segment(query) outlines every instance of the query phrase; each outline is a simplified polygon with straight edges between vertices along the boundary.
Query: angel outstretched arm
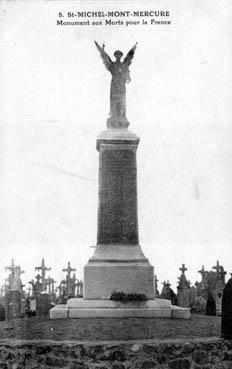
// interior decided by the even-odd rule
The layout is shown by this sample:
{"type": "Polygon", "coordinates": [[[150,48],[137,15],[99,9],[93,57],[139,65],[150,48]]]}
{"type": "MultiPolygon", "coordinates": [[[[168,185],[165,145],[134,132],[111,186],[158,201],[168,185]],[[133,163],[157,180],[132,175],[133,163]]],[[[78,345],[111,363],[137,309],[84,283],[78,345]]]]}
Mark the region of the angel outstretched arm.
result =
{"type": "Polygon", "coordinates": [[[136,43],[128,53],[124,59],[123,63],[127,65],[128,66],[130,65],[134,56],[135,52],[138,42],[136,42],[136,43]]]}
{"type": "Polygon", "coordinates": [[[104,43],[102,47],[95,41],[94,41],[97,48],[100,53],[102,59],[105,66],[109,71],[110,69],[110,68],[112,61],[111,59],[105,51],[104,49],[105,47],[104,43]]]}

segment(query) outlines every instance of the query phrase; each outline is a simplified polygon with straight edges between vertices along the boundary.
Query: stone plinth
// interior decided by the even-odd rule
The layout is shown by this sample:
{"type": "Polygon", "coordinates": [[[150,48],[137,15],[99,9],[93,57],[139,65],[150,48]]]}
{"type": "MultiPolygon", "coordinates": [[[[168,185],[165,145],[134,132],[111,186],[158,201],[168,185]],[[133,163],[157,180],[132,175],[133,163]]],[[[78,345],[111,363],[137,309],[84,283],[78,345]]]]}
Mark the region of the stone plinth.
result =
{"type": "Polygon", "coordinates": [[[84,278],[85,282],[84,287],[84,298],[89,299],[110,299],[113,292],[118,292],[122,291],[127,294],[131,293],[144,294],[151,299],[154,297],[154,291],[152,287],[153,281],[153,267],[148,263],[130,262],[132,263],[124,262],[89,262],[84,270],[84,278]]]}
{"type": "Polygon", "coordinates": [[[89,300],[74,298],[68,300],[66,305],[58,305],[50,311],[50,319],[83,318],[117,318],[122,317],[126,318],[133,317],[154,317],[177,318],[190,319],[190,309],[185,309],[172,306],[170,300],[161,299],[157,299],[140,302],[121,302],[109,300],[89,300]]]}

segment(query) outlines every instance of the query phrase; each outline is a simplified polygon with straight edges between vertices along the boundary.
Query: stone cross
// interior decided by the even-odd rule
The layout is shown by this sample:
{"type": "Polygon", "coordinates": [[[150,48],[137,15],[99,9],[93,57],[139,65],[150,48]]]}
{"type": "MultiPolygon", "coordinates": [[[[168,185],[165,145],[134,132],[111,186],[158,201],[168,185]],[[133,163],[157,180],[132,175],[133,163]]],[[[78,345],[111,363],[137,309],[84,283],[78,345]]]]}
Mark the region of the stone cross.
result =
{"type": "Polygon", "coordinates": [[[202,269],[197,272],[200,273],[202,277],[202,281],[204,278],[206,273],[207,273],[204,268],[204,265],[202,265],[202,269]]]}
{"type": "Polygon", "coordinates": [[[216,266],[213,266],[212,269],[215,269],[217,273],[220,271],[221,267],[219,264],[219,261],[217,260],[216,266]]]}
{"type": "Polygon", "coordinates": [[[22,274],[26,272],[20,269],[22,268],[18,265],[15,265],[14,263],[14,259],[11,260],[11,265],[6,267],[5,270],[10,270],[9,281],[9,289],[12,290],[17,290],[21,292],[22,288],[22,286],[20,276],[22,274]]]}
{"type": "Polygon", "coordinates": [[[182,267],[178,269],[183,272],[182,273],[182,274],[186,273],[184,272],[187,271],[187,267],[186,269],[185,264],[182,264],[182,267]]]}
{"type": "Polygon", "coordinates": [[[41,266],[35,268],[35,270],[41,270],[42,278],[42,291],[46,291],[46,285],[47,285],[45,276],[46,272],[46,271],[50,271],[52,269],[47,267],[46,268],[44,258],[42,258],[42,262],[41,266]]]}
{"type": "Polygon", "coordinates": [[[187,287],[191,286],[190,285],[190,281],[187,281],[185,274],[185,271],[187,271],[187,267],[186,269],[185,264],[182,264],[182,267],[178,269],[182,272],[182,273],[180,277],[178,277],[179,281],[179,284],[177,288],[180,289],[187,287]]]}
{"type": "Polygon", "coordinates": [[[75,284],[76,278],[74,273],[72,277],[71,278],[71,273],[72,271],[76,271],[76,269],[71,267],[71,265],[69,261],[68,263],[68,267],[66,269],[62,269],[63,272],[67,272],[66,279],[64,282],[66,286],[66,292],[67,296],[71,296],[75,294],[75,284]]]}
{"type": "Polygon", "coordinates": [[[76,271],[76,269],[71,267],[71,265],[69,261],[68,263],[68,267],[66,269],[62,269],[63,272],[67,272],[67,275],[70,280],[70,276],[72,271],[76,271]]]}
{"type": "Polygon", "coordinates": [[[22,268],[18,265],[15,265],[14,263],[14,259],[11,260],[11,265],[6,267],[5,270],[10,270],[13,277],[13,278],[15,277],[19,277],[21,273],[22,274],[26,272],[20,269],[22,268]]]}
{"type": "Polygon", "coordinates": [[[18,266],[17,267],[14,263],[14,259],[11,259],[11,265],[6,267],[5,266],[5,270],[10,270],[12,272],[16,271],[15,270],[18,266]]]}

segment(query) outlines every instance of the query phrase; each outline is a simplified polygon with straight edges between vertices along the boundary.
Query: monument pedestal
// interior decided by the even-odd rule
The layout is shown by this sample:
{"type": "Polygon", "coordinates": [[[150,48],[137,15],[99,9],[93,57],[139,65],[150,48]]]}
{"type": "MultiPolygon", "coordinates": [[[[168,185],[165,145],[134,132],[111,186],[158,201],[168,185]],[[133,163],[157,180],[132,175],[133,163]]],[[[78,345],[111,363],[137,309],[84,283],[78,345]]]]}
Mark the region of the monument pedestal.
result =
{"type": "Polygon", "coordinates": [[[137,175],[136,154],[139,138],[125,128],[117,129],[113,128],[101,133],[97,140],[97,148],[99,152],[99,191],[98,224],[97,245],[94,254],[89,260],[88,264],[84,267],[84,298],[101,300],[111,298],[112,293],[117,292],[144,294],[150,299],[154,299],[153,277],[154,273],[153,268],[145,257],[139,244],[138,233],[137,206],[137,175]]]}
{"type": "Polygon", "coordinates": [[[154,296],[154,290],[152,289],[153,267],[148,264],[143,263],[109,262],[99,262],[91,263],[89,262],[84,269],[84,299],[91,299],[104,300],[110,299],[113,292],[123,292],[127,294],[131,293],[144,294],[151,300],[154,296]]]}
{"type": "Polygon", "coordinates": [[[161,299],[157,299],[140,302],[118,302],[110,300],[89,300],[74,298],[69,300],[68,300],[66,305],[56,305],[50,312],[50,318],[53,319],[82,318],[127,318],[131,317],[144,318],[168,318],[189,319],[191,315],[190,313],[190,309],[186,308],[180,308],[176,306],[173,306],[169,300],[161,299]]]}

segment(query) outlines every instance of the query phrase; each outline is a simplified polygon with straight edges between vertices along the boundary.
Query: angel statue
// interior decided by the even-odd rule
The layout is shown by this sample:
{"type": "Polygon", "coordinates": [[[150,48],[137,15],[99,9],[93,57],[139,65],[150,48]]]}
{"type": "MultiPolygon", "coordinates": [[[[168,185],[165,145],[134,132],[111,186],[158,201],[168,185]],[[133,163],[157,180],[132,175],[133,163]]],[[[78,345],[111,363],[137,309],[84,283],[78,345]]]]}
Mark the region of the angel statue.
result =
{"type": "Polygon", "coordinates": [[[117,61],[112,61],[111,59],[105,51],[105,45],[101,46],[95,41],[96,46],[99,51],[106,69],[109,70],[112,75],[110,94],[110,117],[107,121],[107,127],[112,128],[127,128],[129,124],[126,117],[126,83],[129,83],[131,81],[130,76],[129,66],[133,59],[137,43],[133,47],[128,53],[122,63],[121,60],[123,53],[118,50],[113,53],[117,61]]]}

